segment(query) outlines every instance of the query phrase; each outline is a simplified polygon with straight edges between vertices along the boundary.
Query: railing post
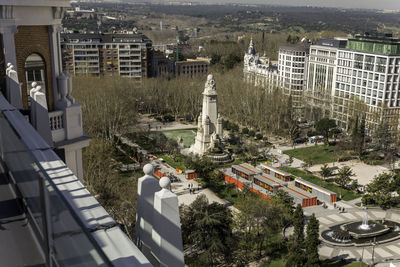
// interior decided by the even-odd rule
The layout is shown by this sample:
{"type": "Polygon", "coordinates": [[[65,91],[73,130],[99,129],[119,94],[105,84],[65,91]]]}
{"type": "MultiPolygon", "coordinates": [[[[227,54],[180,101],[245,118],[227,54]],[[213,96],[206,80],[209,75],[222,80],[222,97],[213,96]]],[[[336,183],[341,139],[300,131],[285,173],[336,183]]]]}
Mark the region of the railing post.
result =
{"type": "Polygon", "coordinates": [[[184,261],[183,245],[182,240],[181,225],[180,221],[178,199],[177,195],[170,191],[170,185],[171,183],[168,177],[162,177],[159,182],[160,186],[162,189],[154,194],[154,209],[153,224],[152,237],[154,244],[153,254],[157,259],[161,266],[168,266],[181,267],[185,266],[184,261]]]}
{"type": "Polygon", "coordinates": [[[143,168],[145,175],[138,179],[138,195],[137,204],[136,227],[136,231],[137,245],[141,250],[144,255],[150,260],[151,258],[151,252],[154,248],[152,237],[152,232],[154,220],[153,217],[153,207],[154,195],[160,188],[158,182],[158,180],[153,177],[154,167],[150,164],[146,164],[143,168]]]}

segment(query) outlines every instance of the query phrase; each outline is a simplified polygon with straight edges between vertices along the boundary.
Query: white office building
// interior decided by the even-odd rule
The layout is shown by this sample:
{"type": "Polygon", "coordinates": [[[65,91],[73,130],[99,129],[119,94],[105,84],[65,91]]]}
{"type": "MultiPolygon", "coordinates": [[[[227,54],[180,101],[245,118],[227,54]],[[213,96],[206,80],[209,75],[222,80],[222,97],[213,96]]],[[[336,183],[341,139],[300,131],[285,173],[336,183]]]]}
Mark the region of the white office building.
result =
{"type": "Polygon", "coordinates": [[[383,119],[388,119],[390,123],[398,124],[398,118],[395,118],[398,113],[400,105],[399,79],[400,57],[400,40],[394,38],[390,35],[375,36],[363,35],[348,40],[346,48],[341,48],[338,52],[334,90],[333,117],[341,128],[348,129],[350,120],[355,112],[353,107],[358,100],[366,104],[367,109],[365,113],[370,128],[383,119]]]}
{"type": "Polygon", "coordinates": [[[305,100],[307,103],[305,109],[305,117],[307,120],[315,122],[325,117],[331,117],[332,113],[332,105],[336,74],[336,69],[338,53],[338,49],[346,47],[347,40],[341,40],[337,39],[333,40],[329,39],[319,39],[316,44],[310,46],[310,53],[308,63],[308,75],[306,88],[304,94],[305,100]]]}

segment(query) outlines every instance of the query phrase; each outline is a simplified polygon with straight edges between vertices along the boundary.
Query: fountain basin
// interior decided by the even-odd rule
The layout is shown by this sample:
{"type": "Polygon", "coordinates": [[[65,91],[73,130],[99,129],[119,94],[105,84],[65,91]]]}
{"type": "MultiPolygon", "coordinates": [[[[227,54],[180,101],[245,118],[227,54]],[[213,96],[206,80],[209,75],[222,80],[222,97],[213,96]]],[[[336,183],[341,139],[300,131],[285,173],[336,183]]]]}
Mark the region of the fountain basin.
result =
{"type": "Polygon", "coordinates": [[[321,232],[321,239],[326,243],[335,246],[358,246],[369,246],[373,244],[380,244],[388,242],[391,242],[400,238],[400,223],[392,221],[387,220],[379,224],[377,221],[370,221],[369,220],[367,224],[371,227],[367,230],[363,230],[358,227],[363,224],[360,221],[356,222],[352,221],[352,222],[338,224],[332,226],[328,229],[321,232]]]}
{"type": "Polygon", "coordinates": [[[390,231],[390,229],[388,226],[375,221],[369,221],[367,225],[370,227],[366,228],[362,228],[363,224],[360,225],[360,222],[351,222],[341,225],[340,228],[341,229],[345,231],[348,231],[351,236],[355,239],[359,239],[363,238],[374,237],[382,235],[390,231]]]}

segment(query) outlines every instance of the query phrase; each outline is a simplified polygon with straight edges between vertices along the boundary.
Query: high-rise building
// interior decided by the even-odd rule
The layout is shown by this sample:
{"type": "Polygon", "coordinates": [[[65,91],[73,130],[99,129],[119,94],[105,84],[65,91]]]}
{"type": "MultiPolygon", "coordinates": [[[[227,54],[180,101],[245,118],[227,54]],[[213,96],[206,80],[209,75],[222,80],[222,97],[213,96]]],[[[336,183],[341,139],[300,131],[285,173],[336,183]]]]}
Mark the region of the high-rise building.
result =
{"type": "Polygon", "coordinates": [[[341,40],[337,39],[333,40],[329,39],[319,39],[316,44],[310,46],[310,51],[308,63],[308,75],[306,87],[304,93],[304,97],[307,104],[305,108],[305,119],[313,121],[317,121],[325,117],[332,117],[332,105],[336,74],[336,69],[338,53],[338,49],[346,47],[346,40],[341,40]]]}
{"type": "Polygon", "coordinates": [[[294,116],[299,119],[303,117],[304,108],[303,95],[307,81],[307,68],[310,43],[306,40],[293,45],[283,46],[279,48],[278,68],[279,76],[279,87],[283,90],[284,94],[291,96],[294,116]]]}
{"type": "Polygon", "coordinates": [[[341,48],[338,52],[334,90],[333,117],[341,128],[348,129],[350,120],[353,115],[352,107],[357,99],[366,105],[367,109],[365,113],[369,128],[373,128],[376,123],[383,119],[391,121],[389,124],[397,125],[400,108],[400,88],[399,84],[400,56],[400,39],[393,38],[391,34],[381,35],[370,35],[366,34],[357,36],[348,40],[346,48],[341,48]]]}
{"type": "Polygon", "coordinates": [[[152,41],[144,35],[140,34],[92,34],[70,33],[61,34],[62,45],[63,65],[64,69],[73,74],[96,75],[121,75],[119,76],[138,79],[151,76],[151,55],[152,41]]]}
{"type": "MultiPolygon", "coordinates": [[[[400,120],[400,39],[395,38],[390,34],[372,35],[366,34],[349,38],[322,39],[312,45],[304,42],[291,46],[284,46],[279,48],[278,81],[278,86],[287,95],[291,96],[296,117],[315,122],[324,117],[330,117],[334,119],[339,127],[343,129],[349,129],[350,123],[354,116],[365,116],[368,130],[372,131],[378,122],[383,120],[387,121],[392,129],[397,128],[400,120]]],[[[258,82],[266,76],[261,69],[265,69],[264,73],[270,73],[268,68],[262,65],[251,41],[249,49],[244,56],[244,71],[246,80],[251,83],[258,84],[268,89],[268,84],[258,82]]]]}

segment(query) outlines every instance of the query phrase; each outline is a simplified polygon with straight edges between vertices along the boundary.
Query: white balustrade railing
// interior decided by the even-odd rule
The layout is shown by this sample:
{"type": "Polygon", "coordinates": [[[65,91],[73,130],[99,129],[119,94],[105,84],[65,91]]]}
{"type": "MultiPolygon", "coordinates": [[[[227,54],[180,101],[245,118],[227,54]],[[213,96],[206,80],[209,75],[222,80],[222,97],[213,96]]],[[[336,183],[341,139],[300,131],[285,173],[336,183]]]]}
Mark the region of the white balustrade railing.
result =
{"type": "Polygon", "coordinates": [[[64,128],[63,122],[63,118],[64,112],[62,111],[55,111],[53,112],[49,112],[49,117],[50,127],[51,131],[59,130],[64,128]]]}

